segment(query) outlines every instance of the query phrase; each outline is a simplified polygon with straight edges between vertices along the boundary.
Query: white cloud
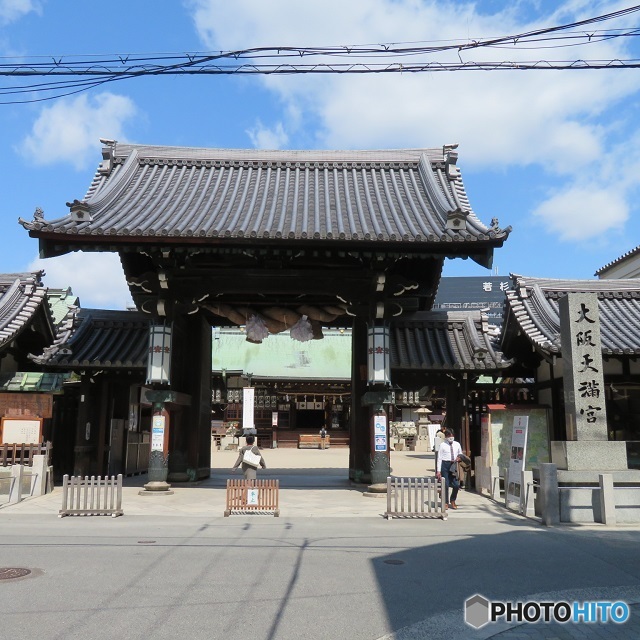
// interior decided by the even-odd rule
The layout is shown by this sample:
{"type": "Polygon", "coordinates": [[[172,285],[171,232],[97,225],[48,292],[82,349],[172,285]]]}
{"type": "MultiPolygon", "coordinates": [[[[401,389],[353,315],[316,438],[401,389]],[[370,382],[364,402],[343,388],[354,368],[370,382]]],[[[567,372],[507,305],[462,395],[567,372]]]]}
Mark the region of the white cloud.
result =
{"type": "Polygon", "coordinates": [[[41,6],[40,2],[33,0],[0,0],[0,24],[8,24],[17,20],[31,12],[41,13],[41,6]]]}
{"type": "MultiPolygon", "coordinates": [[[[315,114],[320,123],[319,145],[337,148],[385,146],[434,146],[459,140],[466,164],[479,167],[537,163],[582,166],[602,153],[602,132],[590,121],[600,112],[640,88],[638,74],[608,74],[584,72],[508,72],[498,71],[376,75],[267,77],[262,80],[288,104],[315,114]]],[[[413,0],[353,0],[348,3],[330,0],[320,4],[281,0],[249,5],[241,0],[233,3],[200,0],[191,3],[198,32],[207,46],[224,50],[267,45],[342,45],[364,43],[439,41],[467,36],[471,39],[522,32],[542,25],[516,21],[513,8],[488,16],[471,3],[424,3],[413,0]]],[[[509,60],[554,55],[548,51],[532,52],[484,49],[460,53],[464,60],[483,59],[509,60]]],[[[617,44],[600,44],[587,49],[591,58],[619,57],[617,44]]],[[[432,60],[458,60],[458,53],[438,53],[432,60]]]]}
{"type": "MultiPolygon", "coordinates": [[[[462,168],[494,171],[513,166],[539,165],[546,173],[560,175],[571,184],[598,184],[591,194],[615,203],[614,212],[591,225],[582,225],[578,234],[567,212],[553,223],[564,238],[585,238],[609,228],[619,228],[628,215],[631,186],[610,194],[604,175],[615,162],[611,132],[623,127],[625,102],[640,91],[640,76],[633,70],[608,71],[545,71],[439,72],[412,74],[264,76],[260,80],[279,97],[285,109],[299,111],[308,131],[312,131],[311,145],[327,148],[428,147],[459,142],[462,168]]],[[[321,3],[275,0],[269,2],[192,0],[188,3],[201,40],[211,50],[228,50],[259,46],[297,46],[436,41],[485,38],[522,32],[602,14],[620,8],[619,4],[568,0],[542,21],[534,17],[529,3],[504,3],[504,11],[483,12],[483,3],[441,3],[412,0],[328,0],[321,3]]],[[[462,51],[462,60],[579,59],[625,59],[629,39],[603,41],[574,49],[519,51],[506,48],[462,51]]],[[[560,202],[557,197],[541,204],[537,212],[542,218],[560,202]]],[[[458,61],[458,53],[436,54],[431,60],[458,61]]],[[[566,192],[580,197],[585,191],[569,186],[566,192]]],[[[626,138],[632,137],[639,124],[635,121],[626,138]]],[[[296,144],[293,130],[288,130],[289,143],[296,144]]],[[[592,209],[580,199],[581,208],[592,209]]],[[[619,179],[612,189],[623,186],[619,179]]]]}
{"type": "Polygon", "coordinates": [[[285,131],[282,123],[279,122],[271,128],[264,126],[259,119],[252,129],[246,130],[254,147],[260,149],[279,149],[284,148],[288,144],[289,136],[285,131]]]}
{"type": "Polygon", "coordinates": [[[84,95],[71,99],[61,99],[50,106],[43,108],[30,133],[23,141],[19,149],[22,155],[38,165],[45,165],[61,162],[71,163],[76,169],[86,168],[95,154],[95,147],[100,137],[122,140],[126,137],[123,128],[125,123],[136,115],[136,107],[130,99],[123,96],[105,92],[92,96],[84,95]]]}
{"type": "Polygon", "coordinates": [[[614,189],[595,186],[572,186],[567,189],[554,195],[540,205],[534,210],[533,214],[545,227],[550,232],[559,234],[561,239],[567,241],[582,241],[599,236],[608,231],[615,229],[621,229],[629,216],[629,208],[624,198],[617,193],[614,189]]]}
{"type": "Polygon", "coordinates": [[[37,259],[29,265],[28,271],[45,270],[44,284],[49,287],[66,289],[70,286],[74,294],[79,297],[82,308],[125,309],[133,304],[118,255],[109,253],[91,253],[76,252],[53,258],[37,259]]]}

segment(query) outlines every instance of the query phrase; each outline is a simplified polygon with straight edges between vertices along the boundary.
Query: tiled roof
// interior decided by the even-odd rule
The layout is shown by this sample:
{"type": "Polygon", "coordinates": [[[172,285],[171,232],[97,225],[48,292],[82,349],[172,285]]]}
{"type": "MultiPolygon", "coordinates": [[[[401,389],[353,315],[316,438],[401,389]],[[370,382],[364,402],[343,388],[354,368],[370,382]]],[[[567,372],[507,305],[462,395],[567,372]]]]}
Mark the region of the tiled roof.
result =
{"type": "Polygon", "coordinates": [[[46,288],[41,281],[43,271],[30,273],[0,274],[0,350],[4,347],[21,333],[29,324],[38,310],[45,305],[46,288]]]}
{"type": "Polygon", "coordinates": [[[488,322],[487,316],[479,311],[459,312],[432,311],[399,317],[392,322],[390,335],[391,365],[392,369],[435,370],[489,370],[504,369],[511,364],[496,346],[496,334],[488,322]]]}
{"type": "Polygon", "coordinates": [[[116,369],[120,368],[133,369],[145,368],[147,361],[149,316],[138,312],[126,311],[111,311],[95,309],[79,309],[59,330],[56,342],[39,357],[30,357],[37,363],[44,366],[64,369],[83,368],[116,369]]]}
{"type": "Polygon", "coordinates": [[[63,381],[71,374],[59,373],[25,372],[15,372],[13,373],[4,373],[0,374],[0,391],[9,392],[58,392],[62,390],[63,381]]]}
{"type": "Polygon", "coordinates": [[[630,258],[635,256],[640,253],[640,246],[638,246],[633,249],[627,252],[621,256],[597,270],[594,275],[599,276],[603,275],[614,267],[619,265],[624,262],[630,258]]]}
{"type": "Polygon", "coordinates": [[[559,299],[570,292],[597,293],[599,304],[602,350],[604,355],[640,354],[640,281],[632,279],[613,280],[561,280],[525,277],[512,274],[513,288],[506,292],[507,302],[504,330],[508,330],[508,324],[515,323],[517,327],[539,351],[549,355],[561,353],[559,299]]]}
{"type": "Polygon", "coordinates": [[[490,227],[483,224],[471,209],[456,162],[458,154],[452,148],[366,151],[274,151],[211,149],[119,144],[103,149],[103,160],[83,201],[69,203],[71,214],[48,222],[38,209],[32,222],[19,221],[37,237],[65,234],[65,241],[77,243],[89,236],[118,240],[155,237],[193,241],[215,238],[313,241],[317,240],[419,243],[462,247],[474,257],[502,244],[511,229],[500,229],[495,219],[490,227]]]}
{"type": "Polygon", "coordinates": [[[74,295],[70,287],[66,289],[57,289],[47,288],[47,297],[55,325],[57,326],[60,322],[64,321],[71,307],[76,308],[80,306],[79,297],[74,295]]]}

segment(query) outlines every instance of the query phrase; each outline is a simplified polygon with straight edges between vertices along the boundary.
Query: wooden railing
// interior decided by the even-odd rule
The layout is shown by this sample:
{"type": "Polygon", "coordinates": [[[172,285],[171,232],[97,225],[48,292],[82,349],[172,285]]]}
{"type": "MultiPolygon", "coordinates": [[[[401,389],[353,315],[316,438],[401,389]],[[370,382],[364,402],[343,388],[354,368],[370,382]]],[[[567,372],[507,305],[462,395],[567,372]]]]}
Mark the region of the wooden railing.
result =
{"type": "Polygon", "coordinates": [[[280,516],[279,505],[279,479],[227,479],[225,518],[232,514],[246,514],[251,513],[272,514],[276,517],[280,516]]]}
{"type": "Polygon", "coordinates": [[[59,517],[70,515],[110,515],[114,517],[123,515],[122,504],[122,473],[117,476],[105,477],[86,477],[64,475],[63,482],[62,508],[59,512],[59,517]]]}
{"type": "Polygon", "coordinates": [[[4,467],[16,464],[20,464],[28,466],[32,466],[34,455],[45,455],[50,460],[52,448],[52,444],[48,442],[44,444],[4,444],[0,445],[0,466],[4,467]]]}
{"type": "Polygon", "coordinates": [[[436,518],[447,519],[447,513],[444,492],[442,488],[443,482],[433,477],[397,477],[389,476],[387,480],[387,510],[385,514],[387,519],[395,518],[436,518]]]}

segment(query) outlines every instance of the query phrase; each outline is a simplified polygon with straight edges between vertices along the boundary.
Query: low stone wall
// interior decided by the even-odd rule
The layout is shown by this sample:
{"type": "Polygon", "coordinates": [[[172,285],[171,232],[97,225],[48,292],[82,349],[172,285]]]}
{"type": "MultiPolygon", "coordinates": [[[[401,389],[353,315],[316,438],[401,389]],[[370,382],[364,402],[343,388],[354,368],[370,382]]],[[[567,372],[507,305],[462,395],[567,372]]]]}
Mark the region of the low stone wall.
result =
{"type": "Polygon", "coordinates": [[[39,496],[52,491],[53,487],[52,479],[54,470],[48,464],[48,457],[44,455],[33,455],[30,466],[18,464],[4,467],[0,475],[0,504],[15,504],[26,497],[39,496]]]}
{"type": "Polygon", "coordinates": [[[546,463],[537,474],[539,485],[536,497],[536,510],[546,524],[565,523],[602,523],[610,525],[640,523],[640,471],[571,471],[557,470],[556,465],[546,463]],[[557,494],[557,500],[552,496],[557,494]]]}
{"type": "MultiPolygon", "coordinates": [[[[581,524],[600,523],[611,525],[640,523],[640,471],[633,470],[617,471],[574,471],[558,470],[556,464],[544,463],[531,471],[524,471],[521,478],[523,498],[519,510],[522,515],[539,517],[544,524],[575,523],[581,524]]],[[[501,502],[503,498],[498,467],[484,467],[481,458],[476,458],[475,475],[477,492],[501,502]]]]}

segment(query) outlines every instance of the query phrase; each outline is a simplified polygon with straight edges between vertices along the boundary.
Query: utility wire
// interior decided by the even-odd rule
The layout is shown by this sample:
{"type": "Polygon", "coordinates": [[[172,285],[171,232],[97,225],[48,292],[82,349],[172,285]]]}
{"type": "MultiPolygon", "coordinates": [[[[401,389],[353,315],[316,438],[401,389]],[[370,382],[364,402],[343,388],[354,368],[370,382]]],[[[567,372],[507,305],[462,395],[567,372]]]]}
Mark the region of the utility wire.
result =
{"type": "Polygon", "coordinates": [[[128,54],[33,57],[18,63],[9,62],[12,58],[0,58],[0,77],[7,77],[12,84],[0,87],[0,104],[11,104],[46,101],[88,90],[113,81],[160,75],[260,75],[414,73],[449,71],[561,70],[631,69],[640,67],[639,59],[508,60],[496,61],[463,60],[461,55],[481,49],[521,51],[556,49],[589,45],[619,38],[632,39],[640,35],[640,28],[583,31],[586,26],[624,17],[640,11],[640,4],[622,10],[572,23],[510,35],[477,40],[397,43],[319,47],[258,47],[239,50],[201,53],[128,54]],[[423,58],[438,53],[457,53],[458,61],[436,61],[423,58]],[[300,60],[318,58],[318,62],[301,64],[300,60]],[[32,83],[34,78],[47,78],[46,82],[32,83]],[[341,62],[348,57],[354,62],[341,62]]]}

